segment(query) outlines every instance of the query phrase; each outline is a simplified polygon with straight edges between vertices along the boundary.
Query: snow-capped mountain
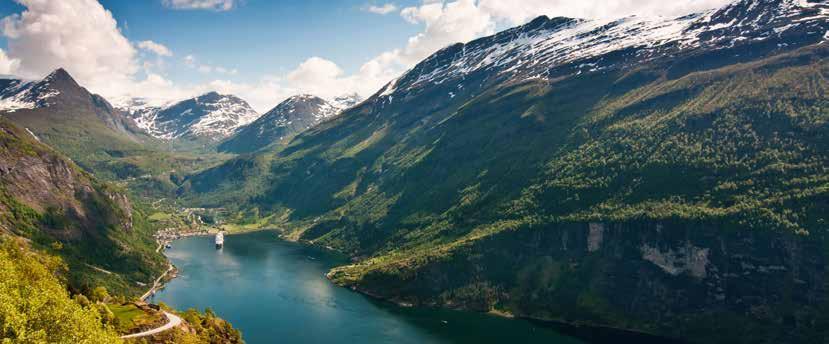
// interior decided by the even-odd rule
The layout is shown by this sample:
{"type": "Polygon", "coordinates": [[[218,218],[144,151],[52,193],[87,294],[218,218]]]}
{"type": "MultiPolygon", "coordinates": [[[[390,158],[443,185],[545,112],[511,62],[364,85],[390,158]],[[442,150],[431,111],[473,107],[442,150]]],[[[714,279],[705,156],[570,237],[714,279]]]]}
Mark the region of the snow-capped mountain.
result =
{"type": "MultiPolygon", "coordinates": [[[[728,58],[730,63],[783,50],[829,40],[829,3],[821,0],[740,0],[722,8],[676,18],[649,18],[634,16],[612,20],[586,20],[560,17],[556,18],[540,17],[527,24],[463,44],[459,43],[440,50],[397,79],[384,86],[376,95],[382,102],[389,103],[401,97],[416,94],[424,90],[434,91],[434,86],[443,85],[442,98],[453,98],[460,93],[472,94],[490,85],[503,82],[519,82],[530,79],[553,79],[620,68],[659,59],[672,59],[681,54],[710,54],[713,64],[718,59],[728,58]],[[720,52],[731,56],[718,56],[720,52]]],[[[683,68],[681,58],[673,63],[673,68],[683,68]]]]}
{"type": "Polygon", "coordinates": [[[155,137],[169,140],[178,138],[220,140],[232,135],[238,128],[255,120],[259,115],[247,102],[233,95],[223,95],[216,92],[210,92],[197,97],[161,106],[153,106],[146,99],[134,98],[124,103],[120,108],[131,116],[139,126],[155,137]]]}
{"type": "Polygon", "coordinates": [[[290,97],[252,123],[243,127],[232,137],[219,146],[220,150],[240,153],[253,151],[278,141],[283,141],[355,105],[363,101],[358,94],[351,94],[337,97],[331,101],[312,95],[304,94],[290,97]]]}
{"type": "Polygon", "coordinates": [[[156,130],[154,123],[154,118],[157,113],[168,105],[157,105],[145,98],[129,98],[116,103],[116,107],[122,111],[135,122],[138,127],[156,138],[163,137],[164,133],[156,130]]]}
{"type": "MultiPolygon", "coordinates": [[[[65,69],[60,68],[47,75],[44,79],[32,81],[13,78],[0,79],[0,112],[18,122],[29,122],[44,118],[51,117],[66,119],[76,117],[79,121],[88,114],[95,114],[90,120],[101,121],[109,128],[131,135],[139,131],[134,122],[115,108],[101,96],[91,93],[77,83],[65,69]]],[[[37,131],[37,127],[31,129],[37,131]]]]}
{"type": "Polygon", "coordinates": [[[23,109],[31,109],[47,107],[55,103],[57,96],[61,95],[61,90],[72,92],[80,88],[64,69],[57,69],[42,80],[34,81],[28,81],[14,78],[0,79],[0,111],[5,111],[12,112],[23,109]]]}

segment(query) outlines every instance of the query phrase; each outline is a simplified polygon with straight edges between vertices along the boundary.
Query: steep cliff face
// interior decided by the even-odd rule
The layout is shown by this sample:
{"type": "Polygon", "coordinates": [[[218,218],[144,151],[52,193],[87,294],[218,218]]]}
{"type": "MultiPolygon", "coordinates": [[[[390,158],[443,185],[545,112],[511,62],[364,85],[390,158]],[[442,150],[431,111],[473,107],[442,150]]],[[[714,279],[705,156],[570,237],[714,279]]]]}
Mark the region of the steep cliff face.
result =
{"type": "Polygon", "coordinates": [[[496,309],[531,318],[631,329],[707,343],[812,343],[824,338],[829,307],[827,266],[829,251],[825,237],[808,237],[784,232],[727,230],[723,224],[674,221],[637,221],[621,223],[575,223],[541,226],[526,226],[487,237],[452,249],[452,253],[419,261],[401,260],[369,273],[356,285],[348,281],[349,268],[336,269],[328,276],[336,281],[373,295],[406,303],[485,311],[496,309]]]}
{"type": "Polygon", "coordinates": [[[0,153],[0,179],[4,192],[39,213],[71,220],[74,224],[52,224],[44,223],[44,229],[57,236],[67,239],[76,239],[81,237],[85,229],[94,228],[98,226],[115,226],[122,230],[130,230],[132,223],[131,206],[128,199],[123,195],[94,184],[88,175],[52,151],[31,141],[34,137],[27,132],[16,129],[5,122],[0,124],[3,149],[0,153]]]}
{"type": "Polygon", "coordinates": [[[160,267],[160,257],[155,257],[152,253],[150,236],[133,228],[135,221],[131,202],[126,195],[110,186],[97,181],[90,175],[52,149],[39,142],[31,132],[18,128],[5,119],[0,118],[0,232],[27,238],[38,246],[63,257],[70,266],[78,279],[72,281],[75,287],[82,287],[86,285],[82,279],[93,282],[95,273],[84,275],[92,266],[109,271],[105,278],[112,280],[116,287],[127,288],[136,286],[130,280],[147,281],[160,267]]]}

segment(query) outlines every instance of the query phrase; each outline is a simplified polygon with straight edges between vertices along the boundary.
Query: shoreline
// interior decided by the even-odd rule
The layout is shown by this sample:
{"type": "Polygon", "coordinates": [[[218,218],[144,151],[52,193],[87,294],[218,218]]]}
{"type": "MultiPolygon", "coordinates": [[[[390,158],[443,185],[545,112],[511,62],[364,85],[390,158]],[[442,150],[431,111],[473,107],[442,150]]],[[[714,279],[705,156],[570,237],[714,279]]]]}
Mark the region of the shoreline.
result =
{"type": "MultiPolygon", "coordinates": [[[[157,278],[153,282],[151,287],[143,294],[139,298],[140,301],[144,301],[148,298],[155,295],[156,292],[164,288],[167,282],[177,277],[178,270],[164,253],[165,246],[175,241],[183,238],[216,235],[218,228],[213,227],[197,231],[181,232],[160,232],[155,235],[158,245],[155,252],[163,255],[169,267],[157,278]]],[[[226,231],[226,235],[234,235],[243,234],[261,231],[267,231],[270,229],[253,229],[249,230],[239,231],[230,233],[226,231]]]]}
{"type": "Polygon", "coordinates": [[[155,295],[156,292],[164,288],[164,287],[168,281],[176,277],[178,270],[164,253],[165,246],[171,243],[172,241],[187,237],[204,236],[212,235],[209,230],[199,230],[201,231],[189,232],[174,232],[172,233],[160,232],[155,235],[158,245],[155,252],[163,255],[168,265],[167,269],[158,277],[154,280],[151,287],[143,294],[139,298],[140,301],[144,301],[148,298],[155,295]],[[164,279],[169,276],[169,279],[164,279]]]}
{"type": "MultiPolygon", "coordinates": [[[[159,290],[163,288],[166,282],[162,280],[172,272],[176,270],[175,266],[168,260],[168,268],[158,278],[153,281],[153,284],[149,290],[142,295],[139,299],[141,301],[146,301],[146,299],[154,295],[159,290]]],[[[175,277],[174,275],[171,279],[175,277]]]]}
{"type": "MultiPolygon", "coordinates": [[[[513,314],[507,311],[499,310],[492,310],[485,312],[461,308],[453,308],[415,304],[386,297],[365,290],[355,285],[345,285],[336,283],[329,278],[329,274],[325,274],[326,280],[334,286],[350,290],[375,300],[403,308],[438,309],[482,314],[505,319],[526,321],[543,328],[549,328],[561,334],[593,343],[613,343],[621,341],[634,341],[641,344],[686,344],[683,341],[631,329],[625,329],[608,326],[575,323],[558,320],[535,318],[530,316],[513,314]]],[[[155,280],[153,287],[142,296],[142,301],[151,296],[157,291],[163,289],[166,283],[175,278],[177,274],[173,274],[169,279],[163,280],[172,272],[177,271],[172,263],[168,260],[169,268],[155,280]]],[[[290,240],[280,235],[276,235],[280,240],[343,255],[340,251],[332,248],[300,240],[290,240]]],[[[186,233],[159,243],[161,248],[175,240],[190,237],[215,235],[210,230],[186,233]]],[[[229,233],[225,235],[237,235],[269,231],[279,232],[272,229],[260,228],[229,233]]]]}
{"type": "Polygon", "coordinates": [[[602,343],[635,342],[641,344],[688,344],[680,339],[666,337],[633,329],[627,329],[610,326],[568,322],[560,320],[535,318],[531,316],[514,314],[506,311],[493,309],[485,312],[462,308],[443,307],[435,305],[416,305],[412,303],[398,300],[376,294],[354,285],[345,285],[333,282],[326,273],[326,279],[331,283],[342,288],[345,288],[373,299],[403,308],[435,309],[484,314],[491,316],[513,320],[523,320],[543,328],[549,328],[561,334],[586,341],[590,343],[602,343]]]}

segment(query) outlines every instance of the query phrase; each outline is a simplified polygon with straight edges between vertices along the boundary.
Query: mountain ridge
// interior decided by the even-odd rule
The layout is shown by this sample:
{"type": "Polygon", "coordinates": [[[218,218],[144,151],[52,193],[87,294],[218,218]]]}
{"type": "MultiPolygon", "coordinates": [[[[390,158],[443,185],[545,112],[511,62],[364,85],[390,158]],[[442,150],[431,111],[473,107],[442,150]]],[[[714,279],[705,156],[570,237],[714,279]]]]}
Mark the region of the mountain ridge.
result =
{"type": "Polygon", "coordinates": [[[284,143],[295,135],[308,129],[360,103],[362,99],[356,94],[343,95],[328,101],[322,98],[308,94],[300,94],[288,98],[254,121],[247,125],[239,128],[238,132],[218,146],[219,151],[238,153],[249,153],[274,144],[284,143]]]}
{"type": "Polygon", "coordinates": [[[141,127],[155,137],[163,140],[184,139],[192,140],[199,139],[206,139],[210,141],[217,141],[229,137],[239,128],[255,120],[259,115],[247,102],[233,95],[224,95],[214,91],[210,91],[195,97],[166,104],[162,106],[148,106],[140,100],[132,100],[120,108],[129,113],[141,127]]]}
{"type": "Polygon", "coordinates": [[[266,148],[188,177],[181,189],[183,198],[203,206],[229,206],[233,222],[246,227],[278,228],[284,238],[334,248],[353,257],[353,263],[332,269],[328,277],[336,283],[382,298],[406,304],[510,313],[522,317],[624,328],[699,342],[810,342],[819,337],[829,301],[826,296],[827,236],[822,225],[829,205],[826,106],[829,9],[825,3],[780,0],[755,2],[743,1],[721,8],[675,19],[626,18],[602,22],[540,17],[526,25],[438,51],[358,105],[297,135],[284,146],[266,148]],[[734,32],[721,23],[746,23],[734,32]]]}

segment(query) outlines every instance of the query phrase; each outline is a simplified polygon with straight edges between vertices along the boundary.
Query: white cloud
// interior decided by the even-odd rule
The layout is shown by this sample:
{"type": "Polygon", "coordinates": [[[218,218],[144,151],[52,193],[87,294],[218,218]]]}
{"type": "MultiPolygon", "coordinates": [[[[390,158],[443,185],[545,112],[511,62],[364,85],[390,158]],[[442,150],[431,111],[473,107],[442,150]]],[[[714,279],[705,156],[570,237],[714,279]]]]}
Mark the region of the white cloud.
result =
{"type": "Polygon", "coordinates": [[[384,15],[394,12],[398,9],[397,5],[390,3],[386,3],[382,5],[370,5],[364,6],[364,10],[373,13],[377,14],[384,15]]]}
{"type": "Polygon", "coordinates": [[[40,78],[59,67],[64,67],[83,84],[92,89],[122,90],[130,85],[133,75],[140,68],[135,58],[136,52],[131,43],[121,34],[111,13],[94,0],[54,1],[32,0],[16,0],[27,8],[23,13],[7,16],[0,21],[2,34],[7,38],[8,56],[12,59],[17,60],[15,74],[28,78],[40,78]]]}
{"type": "Polygon", "coordinates": [[[215,67],[215,71],[221,74],[234,75],[238,74],[238,70],[236,69],[229,69],[222,67],[215,67]]]}
{"type": "Polygon", "coordinates": [[[415,36],[409,38],[408,43],[399,55],[404,65],[410,66],[442,48],[454,43],[468,41],[483,36],[493,34],[496,26],[493,17],[477,5],[474,0],[459,0],[452,2],[428,2],[418,7],[407,7],[400,12],[403,18],[410,22],[425,25],[425,30],[415,36]]]}
{"type": "Polygon", "coordinates": [[[20,59],[13,59],[8,57],[4,51],[0,48],[0,74],[7,75],[15,74],[16,73],[20,63],[20,59]]]}
{"type": "Polygon", "coordinates": [[[150,51],[160,56],[172,56],[173,54],[171,50],[165,46],[161,44],[154,42],[150,40],[146,40],[144,41],[138,42],[137,46],[142,49],[150,51]]]}
{"type": "Polygon", "coordinates": [[[237,6],[237,0],[162,0],[163,5],[172,9],[191,10],[203,10],[224,11],[228,11],[237,6]]]}

